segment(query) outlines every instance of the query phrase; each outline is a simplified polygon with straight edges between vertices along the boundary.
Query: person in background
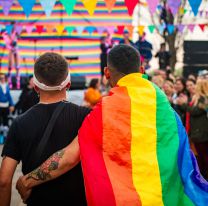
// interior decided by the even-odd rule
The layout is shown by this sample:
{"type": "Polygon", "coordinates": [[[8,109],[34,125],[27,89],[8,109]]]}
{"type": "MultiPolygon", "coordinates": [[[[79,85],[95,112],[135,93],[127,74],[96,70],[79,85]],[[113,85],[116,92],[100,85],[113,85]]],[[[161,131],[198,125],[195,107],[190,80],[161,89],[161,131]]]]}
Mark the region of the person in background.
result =
{"type": "Polygon", "coordinates": [[[189,74],[187,79],[191,79],[195,81],[195,83],[197,79],[195,75],[193,74],[189,74]]]}
{"type": "Polygon", "coordinates": [[[151,81],[157,85],[160,89],[162,89],[164,82],[164,80],[162,76],[160,75],[154,75],[151,80],[151,81]]]}
{"type": "Polygon", "coordinates": [[[208,81],[205,79],[198,79],[196,85],[196,87],[191,80],[188,80],[187,83],[188,88],[187,88],[192,95],[192,100],[190,105],[190,102],[189,104],[187,99],[184,99],[183,103],[185,104],[186,109],[190,116],[190,120],[189,135],[191,141],[194,145],[197,154],[197,158],[200,170],[204,178],[208,179],[208,81]]]}
{"type": "Polygon", "coordinates": [[[0,125],[3,125],[4,127],[8,127],[8,117],[9,113],[10,113],[14,111],[14,104],[11,96],[9,87],[7,83],[5,74],[1,73],[0,74],[0,125]]]}
{"type": "Polygon", "coordinates": [[[123,38],[124,39],[120,40],[119,44],[124,44],[129,45],[135,47],[135,45],[130,39],[129,31],[128,30],[124,30],[123,34],[123,38]]]}
{"type": "Polygon", "coordinates": [[[16,30],[16,25],[14,21],[11,22],[12,30],[10,35],[7,31],[3,31],[2,34],[4,41],[6,45],[6,47],[8,51],[8,80],[10,88],[12,88],[13,87],[12,82],[12,77],[11,73],[13,64],[13,60],[14,60],[14,64],[16,71],[16,88],[19,89],[20,89],[20,84],[19,67],[19,59],[18,44],[18,40],[19,36],[16,30]]]}
{"type": "Polygon", "coordinates": [[[182,106],[181,105],[181,99],[186,98],[187,96],[186,86],[186,82],[184,78],[178,77],[175,82],[174,86],[175,92],[173,95],[172,100],[173,98],[173,103],[172,105],[175,110],[179,115],[181,119],[184,126],[185,126],[186,122],[186,112],[182,106]]]}
{"type": "Polygon", "coordinates": [[[26,111],[39,102],[39,98],[37,93],[34,89],[33,76],[30,76],[28,82],[28,83],[25,88],[24,87],[20,96],[19,100],[15,106],[15,111],[19,114],[26,112],[26,111]]]}
{"type": "Polygon", "coordinates": [[[84,101],[85,106],[87,106],[91,108],[93,108],[100,100],[102,96],[100,92],[100,83],[99,79],[92,79],[90,82],[88,89],[85,91],[84,96],[84,101]]]}
{"type": "Polygon", "coordinates": [[[165,93],[168,99],[172,106],[173,101],[172,96],[173,98],[174,90],[174,85],[172,81],[170,80],[166,80],[163,85],[163,90],[165,93]]]}
{"type": "Polygon", "coordinates": [[[146,40],[146,33],[144,32],[142,36],[140,36],[138,41],[135,44],[141,55],[141,59],[143,59],[143,61],[146,61],[148,65],[149,62],[152,58],[152,50],[153,48],[151,43],[146,40]]]}
{"type": "Polygon", "coordinates": [[[169,52],[167,51],[166,50],[165,43],[162,43],[159,51],[156,53],[155,57],[159,58],[159,69],[167,71],[169,68],[170,70],[170,58],[171,56],[169,52]]]}
{"type": "Polygon", "coordinates": [[[109,37],[107,36],[102,36],[100,40],[100,46],[101,52],[100,57],[100,61],[101,77],[101,83],[102,85],[104,74],[104,69],[107,65],[107,54],[109,50],[112,46],[111,42],[109,41],[109,37]]]}
{"type": "Polygon", "coordinates": [[[189,97],[191,101],[194,95],[195,95],[196,87],[196,81],[195,81],[192,79],[187,79],[186,84],[186,89],[188,93],[188,97],[189,97]]]}

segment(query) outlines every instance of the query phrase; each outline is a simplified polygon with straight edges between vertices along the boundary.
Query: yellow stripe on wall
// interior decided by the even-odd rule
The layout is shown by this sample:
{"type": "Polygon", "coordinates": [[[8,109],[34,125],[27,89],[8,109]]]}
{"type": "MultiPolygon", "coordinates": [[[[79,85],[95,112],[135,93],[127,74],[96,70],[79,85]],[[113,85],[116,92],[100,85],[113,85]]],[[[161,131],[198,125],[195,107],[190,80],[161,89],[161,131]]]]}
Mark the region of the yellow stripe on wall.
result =
{"type": "Polygon", "coordinates": [[[155,90],[151,84],[146,80],[141,78],[141,74],[130,74],[123,78],[118,82],[119,86],[127,86],[128,93],[130,97],[131,101],[131,126],[132,138],[131,147],[132,169],[133,182],[136,189],[140,197],[143,206],[151,206],[155,205],[159,206],[163,206],[162,196],[162,192],[160,176],[158,163],[157,159],[156,144],[157,137],[156,128],[156,94],[155,90]]]}

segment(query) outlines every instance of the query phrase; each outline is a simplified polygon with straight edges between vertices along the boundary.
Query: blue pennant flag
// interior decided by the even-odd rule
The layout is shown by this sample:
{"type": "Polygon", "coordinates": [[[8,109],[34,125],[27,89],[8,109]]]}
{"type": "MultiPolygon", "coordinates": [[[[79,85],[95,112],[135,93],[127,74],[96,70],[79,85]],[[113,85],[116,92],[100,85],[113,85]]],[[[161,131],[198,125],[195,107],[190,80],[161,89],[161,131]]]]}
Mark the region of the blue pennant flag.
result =
{"type": "Polygon", "coordinates": [[[27,18],[29,17],[36,0],[18,0],[23,9],[25,14],[27,18]]]}
{"type": "Polygon", "coordinates": [[[12,33],[12,28],[13,30],[14,25],[9,24],[11,25],[6,25],[6,30],[9,35],[12,33]]]}
{"type": "Polygon", "coordinates": [[[167,29],[169,34],[173,34],[174,30],[175,26],[174,28],[174,25],[170,24],[168,24],[167,29]]]}
{"type": "Polygon", "coordinates": [[[189,0],[189,3],[195,16],[197,15],[199,7],[200,7],[202,0],[189,0]]]}
{"type": "Polygon", "coordinates": [[[40,4],[41,4],[44,10],[47,17],[49,17],[50,16],[56,1],[57,0],[40,0],[40,4]]]}
{"type": "Polygon", "coordinates": [[[84,29],[88,32],[89,32],[90,35],[92,35],[92,33],[97,29],[93,26],[89,26],[84,29]]]}

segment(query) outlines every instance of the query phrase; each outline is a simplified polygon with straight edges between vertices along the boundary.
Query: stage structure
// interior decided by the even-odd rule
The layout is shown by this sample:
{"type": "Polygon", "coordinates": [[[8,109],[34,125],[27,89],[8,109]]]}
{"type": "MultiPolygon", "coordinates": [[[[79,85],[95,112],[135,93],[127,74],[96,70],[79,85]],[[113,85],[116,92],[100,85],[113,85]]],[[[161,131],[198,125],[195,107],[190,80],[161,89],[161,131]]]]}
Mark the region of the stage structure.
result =
{"type": "MultiPolygon", "coordinates": [[[[104,1],[98,1],[93,15],[89,15],[81,1],[77,1],[72,14],[69,16],[66,12],[62,4],[57,0],[50,16],[48,18],[38,0],[36,2],[28,19],[25,15],[23,9],[18,2],[14,1],[11,7],[8,16],[4,14],[2,9],[0,6],[0,29],[8,29],[11,20],[15,20],[17,25],[20,36],[18,43],[20,56],[20,73],[22,77],[27,76],[33,73],[33,66],[36,58],[43,53],[47,51],[58,52],[60,53],[69,59],[72,76],[83,76],[87,78],[98,77],[100,76],[100,47],[99,49],[100,39],[106,29],[113,34],[114,40],[119,40],[122,36],[121,32],[124,28],[131,27],[132,22],[132,18],[128,13],[127,9],[123,1],[117,1],[111,13],[109,13],[104,1]]],[[[8,53],[1,35],[0,40],[0,68],[1,72],[8,73],[8,53]]],[[[12,73],[15,74],[15,69],[13,68],[12,73]]]]}

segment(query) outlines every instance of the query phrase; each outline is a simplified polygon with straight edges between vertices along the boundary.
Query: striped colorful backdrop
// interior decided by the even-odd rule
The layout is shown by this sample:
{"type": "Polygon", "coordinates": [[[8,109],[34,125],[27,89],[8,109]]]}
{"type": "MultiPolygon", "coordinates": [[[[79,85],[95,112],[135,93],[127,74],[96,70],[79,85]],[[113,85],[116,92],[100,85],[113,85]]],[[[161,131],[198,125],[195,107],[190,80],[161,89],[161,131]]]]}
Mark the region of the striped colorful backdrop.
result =
{"type": "MultiPolygon", "coordinates": [[[[99,54],[100,56],[99,39],[101,35],[98,31],[99,28],[105,26],[106,28],[114,26],[116,30],[116,25],[131,25],[131,18],[128,14],[124,1],[118,1],[115,5],[113,11],[109,13],[103,0],[102,1],[98,1],[94,15],[90,16],[80,1],[78,0],[72,15],[68,16],[61,3],[57,0],[53,10],[51,16],[47,18],[39,2],[36,3],[29,18],[27,19],[20,4],[14,3],[10,10],[9,16],[5,16],[3,13],[2,8],[0,8],[0,25],[4,26],[12,20],[17,20],[18,25],[23,25],[23,31],[18,43],[20,54],[20,70],[22,75],[32,74],[34,61],[40,54],[48,51],[60,52],[63,56],[78,56],[80,60],[75,60],[71,61],[71,67],[72,75],[84,75],[88,77],[98,77],[100,74],[100,63],[99,54]],[[74,25],[75,29],[70,36],[65,29],[61,35],[57,35],[56,27],[61,24],[65,27],[74,25]],[[90,35],[85,29],[88,26],[98,28],[90,35]],[[36,25],[43,25],[44,28],[42,33],[38,33],[36,30],[36,25]],[[33,26],[33,30],[31,34],[28,34],[25,29],[26,26],[33,26]],[[82,27],[84,30],[80,35],[79,31],[82,27]],[[50,32],[46,29],[49,27],[53,27],[50,32]]],[[[0,41],[0,70],[6,73],[8,65],[7,51],[1,36],[0,41]]],[[[119,40],[122,35],[114,34],[114,39],[119,40]]],[[[15,71],[13,68],[13,74],[15,71]]]]}

